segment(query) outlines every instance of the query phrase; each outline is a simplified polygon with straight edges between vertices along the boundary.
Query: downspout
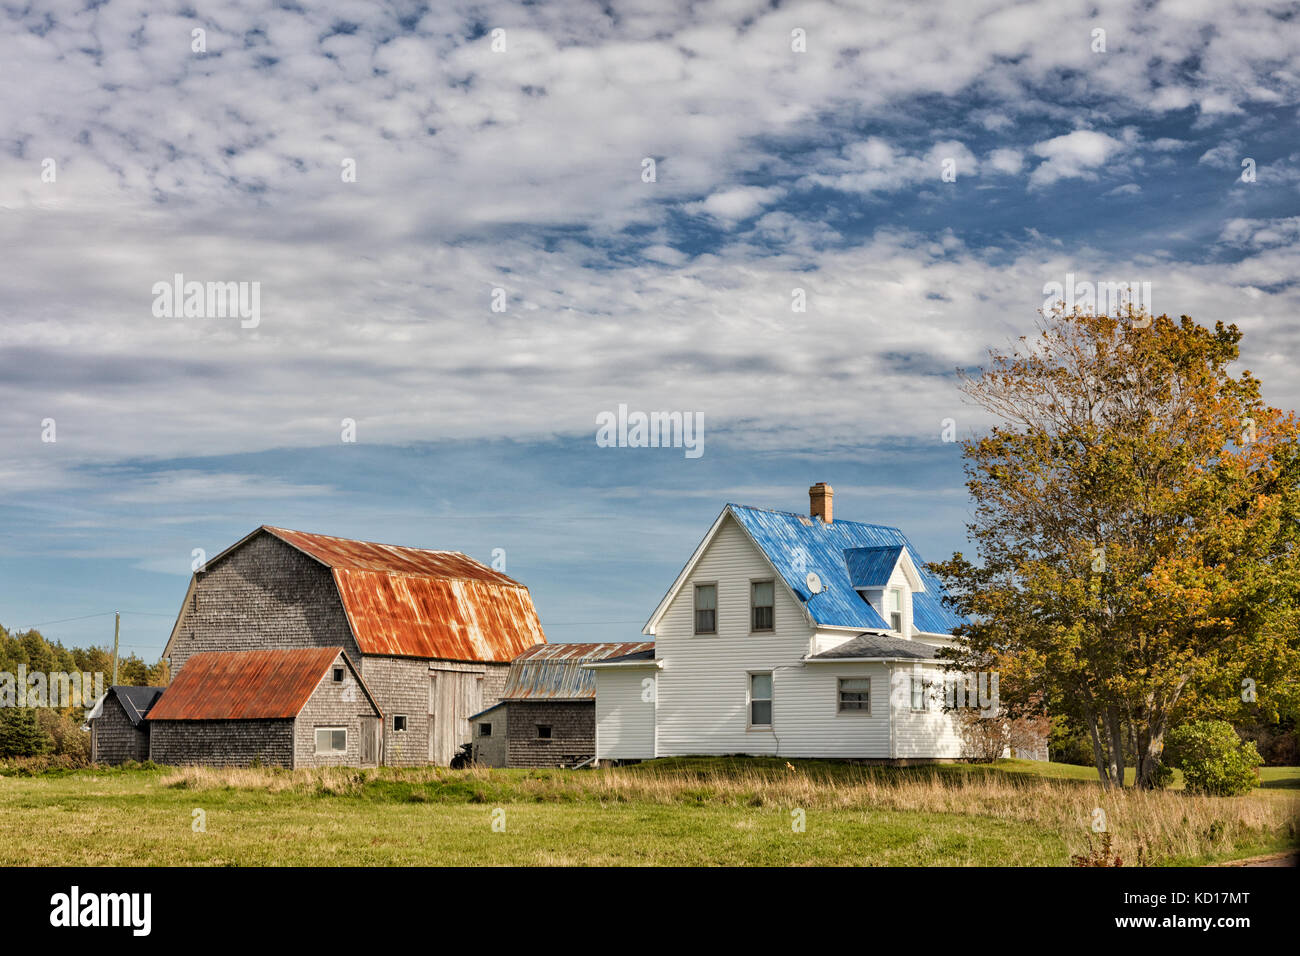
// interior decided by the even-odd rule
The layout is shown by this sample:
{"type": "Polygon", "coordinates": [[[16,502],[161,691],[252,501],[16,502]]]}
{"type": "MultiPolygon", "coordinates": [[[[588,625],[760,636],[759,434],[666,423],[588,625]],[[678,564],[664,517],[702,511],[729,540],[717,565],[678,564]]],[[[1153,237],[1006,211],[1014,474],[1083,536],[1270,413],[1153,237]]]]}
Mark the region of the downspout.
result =
{"type": "Polygon", "coordinates": [[[896,759],[896,749],[894,707],[894,693],[895,662],[888,662],[889,679],[888,709],[889,729],[889,750],[888,759],[896,759]]]}
{"type": "Polygon", "coordinates": [[[780,739],[776,732],[776,708],[775,703],[777,698],[776,691],[776,675],[779,670],[789,668],[802,668],[806,665],[801,662],[797,664],[778,665],[772,668],[772,712],[772,728],[771,732],[776,744],[776,749],[773,756],[780,756],[780,739]]]}

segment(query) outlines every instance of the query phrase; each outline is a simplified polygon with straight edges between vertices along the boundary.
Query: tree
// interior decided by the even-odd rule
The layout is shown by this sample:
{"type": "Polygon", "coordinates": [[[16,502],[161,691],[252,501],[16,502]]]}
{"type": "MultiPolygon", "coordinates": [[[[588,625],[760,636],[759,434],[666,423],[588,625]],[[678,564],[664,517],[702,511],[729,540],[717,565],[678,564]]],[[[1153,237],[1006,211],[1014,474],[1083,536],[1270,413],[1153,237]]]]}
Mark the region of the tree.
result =
{"type": "Polygon", "coordinates": [[[979,564],[959,554],[934,566],[951,591],[951,604],[975,622],[960,630],[956,667],[987,667],[996,660],[1014,660],[1018,679],[1002,683],[1002,696],[1023,705],[1034,698],[1088,730],[1100,779],[1106,787],[1123,787],[1127,753],[1134,756],[1138,787],[1156,786],[1164,737],[1176,713],[1251,708],[1294,713],[1300,660],[1300,447],[1296,416],[1267,406],[1252,373],[1229,374],[1242,335],[1235,326],[1204,328],[1189,318],[1149,317],[1131,311],[1116,317],[1055,312],[1044,316],[1038,334],[990,356],[990,368],[962,376],[962,392],[1003,423],[964,445],[967,484],[976,505],[969,529],[979,564]]]}
{"type": "Polygon", "coordinates": [[[39,728],[34,708],[2,707],[0,711],[0,757],[20,757],[33,756],[45,753],[51,749],[51,739],[39,728]]]}
{"type": "Polygon", "coordinates": [[[1203,793],[1220,796],[1233,796],[1248,793],[1257,785],[1259,776],[1256,768],[1263,762],[1253,743],[1240,740],[1232,725],[1225,721],[1203,720],[1179,725],[1169,734],[1169,749],[1172,761],[1183,773],[1187,790],[1192,793],[1203,793]]]}

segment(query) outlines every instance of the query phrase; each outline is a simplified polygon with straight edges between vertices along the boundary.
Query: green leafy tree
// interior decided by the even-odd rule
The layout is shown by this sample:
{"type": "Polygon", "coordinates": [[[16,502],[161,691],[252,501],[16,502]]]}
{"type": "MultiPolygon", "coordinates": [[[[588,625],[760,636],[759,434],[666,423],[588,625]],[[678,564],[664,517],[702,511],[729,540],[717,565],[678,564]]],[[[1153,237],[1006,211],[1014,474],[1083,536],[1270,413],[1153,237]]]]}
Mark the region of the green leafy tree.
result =
{"type": "Polygon", "coordinates": [[[1183,772],[1187,790],[1193,793],[1204,793],[1217,796],[1234,796],[1250,792],[1258,783],[1258,768],[1263,762],[1253,742],[1241,741],[1232,725],[1225,721],[1206,720],[1190,722],[1176,727],[1168,736],[1167,755],[1170,762],[1183,772]]]}
{"type": "Polygon", "coordinates": [[[989,368],[963,376],[963,392],[1002,423],[965,445],[967,483],[976,507],[969,529],[979,563],[958,554],[934,566],[952,593],[952,604],[975,622],[957,633],[963,643],[952,663],[968,669],[1014,662],[1014,679],[1002,682],[1002,694],[1012,706],[1042,705],[1087,731],[1102,784],[1122,787],[1128,754],[1135,760],[1138,787],[1158,786],[1164,738],[1179,713],[1294,712],[1300,692],[1300,440],[1295,415],[1267,406],[1252,373],[1231,374],[1241,335],[1235,326],[1206,329],[1187,317],[1097,316],[1058,312],[1045,316],[1038,333],[992,355],[989,368]]]}

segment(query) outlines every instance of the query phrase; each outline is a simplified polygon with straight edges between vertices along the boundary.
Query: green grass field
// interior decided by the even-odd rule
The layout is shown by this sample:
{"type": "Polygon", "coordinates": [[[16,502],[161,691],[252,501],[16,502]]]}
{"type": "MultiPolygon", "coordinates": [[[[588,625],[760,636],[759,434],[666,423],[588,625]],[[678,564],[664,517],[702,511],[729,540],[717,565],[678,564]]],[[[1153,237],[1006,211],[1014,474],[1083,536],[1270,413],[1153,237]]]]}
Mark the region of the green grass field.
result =
{"type": "Polygon", "coordinates": [[[569,771],[407,769],[306,771],[177,769],[112,769],[51,772],[29,776],[0,769],[0,865],[1061,865],[1099,839],[1090,826],[1100,808],[1124,865],[1209,862],[1293,848],[1299,844],[1300,768],[1264,768],[1262,789],[1241,798],[1193,797],[1180,792],[1104,794],[1089,768],[1006,760],[993,767],[963,765],[905,768],[858,767],[828,762],[753,759],[694,758],[658,760],[627,768],[569,771]],[[195,831],[196,810],[201,811],[206,831],[195,831]]]}

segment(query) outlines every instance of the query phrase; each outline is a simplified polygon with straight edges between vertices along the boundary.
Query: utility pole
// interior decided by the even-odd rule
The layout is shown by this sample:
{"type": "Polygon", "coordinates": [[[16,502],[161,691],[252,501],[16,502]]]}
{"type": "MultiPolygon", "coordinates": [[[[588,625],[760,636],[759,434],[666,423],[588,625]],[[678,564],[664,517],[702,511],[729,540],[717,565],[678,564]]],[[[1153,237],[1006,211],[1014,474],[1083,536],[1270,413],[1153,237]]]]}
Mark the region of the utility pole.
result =
{"type": "Polygon", "coordinates": [[[115,612],[115,629],[114,640],[112,685],[116,686],[118,682],[118,660],[119,648],[120,626],[120,612],[115,612]]]}

